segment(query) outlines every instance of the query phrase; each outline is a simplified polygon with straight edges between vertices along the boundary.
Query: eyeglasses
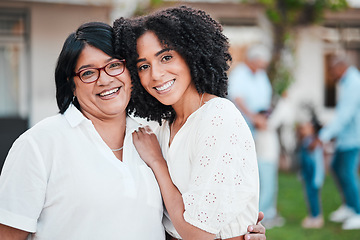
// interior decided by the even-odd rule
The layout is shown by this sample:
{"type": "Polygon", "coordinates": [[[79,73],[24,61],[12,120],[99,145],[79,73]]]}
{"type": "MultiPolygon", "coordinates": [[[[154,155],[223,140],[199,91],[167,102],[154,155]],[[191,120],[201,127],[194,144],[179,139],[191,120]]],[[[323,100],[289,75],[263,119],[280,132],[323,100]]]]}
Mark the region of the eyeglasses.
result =
{"type": "Polygon", "coordinates": [[[123,59],[124,60],[119,60],[111,62],[104,66],[100,68],[89,68],[83,69],[75,73],[75,76],[78,76],[82,82],[87,83],[91,83],[96,81],[99,79],[101,70],[104,70],[105,73],[110,76],[113,77],[117,76],[123,73],[125,69],[125,60],[123,59]]]}

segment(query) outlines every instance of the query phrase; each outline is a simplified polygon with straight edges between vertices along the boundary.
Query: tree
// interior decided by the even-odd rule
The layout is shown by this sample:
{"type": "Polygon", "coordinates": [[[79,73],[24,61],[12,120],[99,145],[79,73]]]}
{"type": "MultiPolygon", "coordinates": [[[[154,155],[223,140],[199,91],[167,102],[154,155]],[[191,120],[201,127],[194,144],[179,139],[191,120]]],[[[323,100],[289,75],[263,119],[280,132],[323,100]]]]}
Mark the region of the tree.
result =
{"type": "Polygon", "coordinates": [[[329,10],[334,11],[345,9],[348,5],[346,0],[251,0],[246,2],[260,4],[264,6],[268,18],[272,24],[273,29],[273,55],[268,72],[274,88],[275,93],[281,95],[283,91],[285,91],[292,81],[293,77],[292,78],[291,70],[287,68],[282,55],[282,52],[286,49],[290,48],[289,44],[289,40],[291,40],[296,33],[297,28],[321,23],[323,20],[325,11],[329,10]]]}

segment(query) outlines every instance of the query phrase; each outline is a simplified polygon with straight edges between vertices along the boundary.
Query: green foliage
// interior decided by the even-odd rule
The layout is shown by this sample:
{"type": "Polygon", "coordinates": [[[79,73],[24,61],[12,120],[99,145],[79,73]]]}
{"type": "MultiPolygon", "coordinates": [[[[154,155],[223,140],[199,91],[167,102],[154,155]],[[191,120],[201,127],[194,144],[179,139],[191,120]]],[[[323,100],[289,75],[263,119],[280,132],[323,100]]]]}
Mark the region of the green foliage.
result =
{"type": "Polygon", "coordinates": [[[155,9],[163,4],[164,1],[162,0],[150,0],[149,2],[142,4],[137,4],[136,11],[135,9],[134,16],[140,16],[148,14],[151,9],[155,9]]]}
{"type": "Polygon", "coordinates": [[[164,1],[162,0],[151,0],[150,3],[151,6],[158,6],[164,1]]]}
{"type": "Polygon", "coordinates": [[[276,70],[272,83],[273,81],[273,89],[276,94],[280,96],[284,93],[293,82],[294,80],[291,70],[286,65],[281,62],[279,62],[276,67],[277,71],[276,70]]]}
{"type": "Polygon", "coordinates": [[[244,3],[256,3],[264,6],[267,16],[273,26],[274,44],[273,57],[269,67],[268,73],[274,89],[274,93],[280,95],[293,82],[292,70],[283,64],[284,60],[282,58],[281,52],[288,49],[286,42],[289,37],[294,39],[296,28],[300,26],[306,26],[320,23],[323,19],[325,11],[329,10],[336,11],[344,9],[348,6],[346,0],[245,0],[244,3]]]}
{"type": "Polygon", "coordinates": [[[256,2],[261,4],[265,6],[268,17],[274,24],[281,24],[290,26],[299,25],[303,25],[317,23],[323,19],[323,15],[325,10],[330,10],[335,11],[343,9],[347,7],[347,0],[259,0],[255,0],[251,2],[256,2]]]}

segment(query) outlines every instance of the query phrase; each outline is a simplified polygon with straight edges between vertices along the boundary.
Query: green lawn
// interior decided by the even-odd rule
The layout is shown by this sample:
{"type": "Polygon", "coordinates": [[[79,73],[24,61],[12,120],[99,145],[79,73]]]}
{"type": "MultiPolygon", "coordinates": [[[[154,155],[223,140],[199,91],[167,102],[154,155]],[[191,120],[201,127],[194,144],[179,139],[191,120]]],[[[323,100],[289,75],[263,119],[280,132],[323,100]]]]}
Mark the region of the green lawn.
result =
{"type": "Polygon", "coordinates": [[[325,220],[325,226],[321,229],[303,229],[301,226],[302,219],[306,216],[307,212],[303,189],[302,188],[302,184],[296,174],[292,173],[279,173],[279,185],[278,208],[281,215],[286,219],[286,223],[283,227],[279,228],[268,229],[266,233],[267,240],[304,240],[302,239],[311,240],[360,240],[360,230],[342,230],[340,224],[329,222],[328,219],[330,212],[338,208],[341,203],[340,196],[337,190],[332,176],[327,176],[322,191],[322,204],[325,220]]]}

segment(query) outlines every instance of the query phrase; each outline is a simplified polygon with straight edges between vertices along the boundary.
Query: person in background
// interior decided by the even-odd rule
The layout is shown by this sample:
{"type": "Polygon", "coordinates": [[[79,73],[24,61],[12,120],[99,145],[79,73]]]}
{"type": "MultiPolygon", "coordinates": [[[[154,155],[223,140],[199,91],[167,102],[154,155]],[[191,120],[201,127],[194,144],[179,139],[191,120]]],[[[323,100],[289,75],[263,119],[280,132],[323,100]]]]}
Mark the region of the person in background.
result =
{"type": "MultiPolygon", "coordinates": [[[[267,67],[271,57],[269,49],[263,45],[256,44],[250,46],[246,52],[245,61],[237,65],[231,72],[229,76],[229,81],[228,98],[234,103],[244,116],[248,123],[252,132],[255,142],[259,166],[260,186],[260,211],[264,211],[265,217],[263,223],[266,228],[270,228],[283,225],[285,221],[278,213],[277,208],[278,178],[278,169],[280,154],[280,147],[276,129],[281,121],[273,120],[271,124],[268,124],[268,120],[271,115],[272,88],[266,72],[267,67]]],[[[277,112],[281,112],[281,106],[277,112]]],[[[278,117],[273,118],[278,120],[278,117]]]]}
{"type": "Polygon", "coordinates": [[[270,113],[272,94],[272,87],[266,72],[266,69],[270,60],[271,54],[266,46],[257,44],[249,47],[246,52],[245,61],[235,66],[229,75],[229,79],[228,98],[234,103],[244,116],[255,138],[256,136],[256,129],[265,129],[268,115],[270,113]]]}
{"type": "Polygon", "coordinates": [[[223,35],[221,25],[204,12],[183,6],[166,9],[138,19],[118,19],[113,26],[117,36],[115,44],[119,52],[124,52],[131,72],[138,73],[133,75],[133,92],[136,97],[135,115],[161,122],[158,139],[146,126],[133,134],[133,141],[140,155],[153,171],[158,181],[167,211],[164,223],[166,229],[174,239],[244,239],[249,224],[255,224],[258,213],[258,173],[255,149],[251,133],[244,119],[234,105],[224,97],[227,90],[227,77],[228,63],[231,59],[228,49],[228,39],[223,35]]]}
{"type": "Polygon", "coordinates": [[[310,151],[309,146],[317,136],[318,132],[321,127],[321,124],[316,116],[314,109],[310,106],[306,106],[306,109],[309,114],[304,112],[303,115],[311,117],[311,118],[299,123],[297,127],[298,141],[297,155],[300,162],[300,169],[304,187],[306,200],[308,208],[308,215],[302,222],[302,228],[322,228],[324,224],[321,203],[321,189],[324,182],[325,172],[323,148],[319,145],[314,149],[310,151]]]}
{"type": "Polygon", "coordinates": [[[343,203],[338,209],[330,214],[330,220],[336,222],[342,222],[342,228],[346,230],[351,229],[360,229],[360,207],[359,184],[359,178],[358,169],[359,163],[360,141],[360,71],[354,66],[350,65],[347,59],[343,56],[338,55],[333,57],[330,66],[330,74],[338,83],[339,87],[339,91],[334,118],[320,130],[318,138],[314,140],[309,149],[314,149],[319,143],[322,144],[328,143],[330,140],[335,139],[335,152],[331,166],[340,191],[342,193],[343,203]]]}

